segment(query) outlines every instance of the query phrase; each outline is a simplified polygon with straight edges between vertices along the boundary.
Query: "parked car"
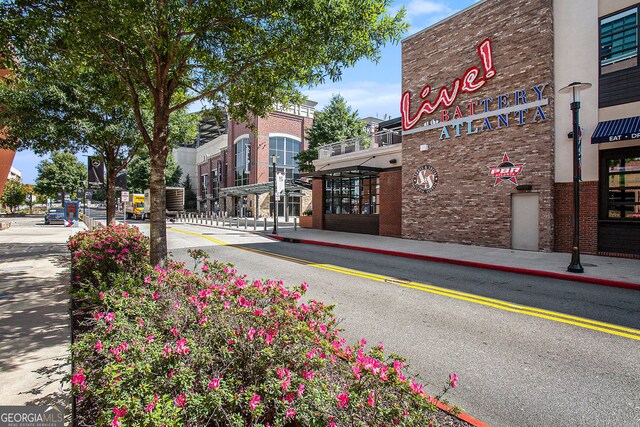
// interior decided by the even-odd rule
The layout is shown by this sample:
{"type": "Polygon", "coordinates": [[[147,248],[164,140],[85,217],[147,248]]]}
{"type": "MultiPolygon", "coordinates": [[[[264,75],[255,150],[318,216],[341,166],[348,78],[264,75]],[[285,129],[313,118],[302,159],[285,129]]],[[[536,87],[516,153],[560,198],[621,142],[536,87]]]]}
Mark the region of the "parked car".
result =
{"type": "Polygon", "coordinates": [[[57,208],[50,208],[48,212],[44,216],[45,224],[64,224],[64,212],[63,208],[59,207],[57,208]]]}

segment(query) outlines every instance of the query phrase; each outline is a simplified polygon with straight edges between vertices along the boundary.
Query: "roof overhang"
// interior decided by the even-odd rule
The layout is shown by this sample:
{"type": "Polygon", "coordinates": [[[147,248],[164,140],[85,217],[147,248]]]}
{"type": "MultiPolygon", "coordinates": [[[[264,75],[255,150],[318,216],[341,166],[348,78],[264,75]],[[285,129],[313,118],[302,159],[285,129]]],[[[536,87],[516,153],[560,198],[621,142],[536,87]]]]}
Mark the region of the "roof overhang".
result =
{"type": "MultiPolygon", "coordinates": [[[[272,180],[270,182],[251,184],[240,186],[221,188],[220,193],[221,196],[237,196],[258,195],[273,192],[274,185],[272,180]]],[[[298,180],[288,180],[285,181],[285,192],[292,193],[310,189],[308,184],[298,180]]]]}
{"type": "Polygon", "coordinates": [[[614,142],[628,140],[640,139],[640,116],[599,122],[592,136],[591,141],[593,144],[598,143],[614,142]]]}
{"type": "Polygon", "coordinates": [[[301,176],[316,177],[320,177],[328,175],[333,175],[337,174],[344,177],[357,177],[367,175],[377,175],[386,169],[381,168],[365,166],[349,166],[347,167],[335,168],[331,169],[326,167],[312,172],[302,173],[301,176]]]}

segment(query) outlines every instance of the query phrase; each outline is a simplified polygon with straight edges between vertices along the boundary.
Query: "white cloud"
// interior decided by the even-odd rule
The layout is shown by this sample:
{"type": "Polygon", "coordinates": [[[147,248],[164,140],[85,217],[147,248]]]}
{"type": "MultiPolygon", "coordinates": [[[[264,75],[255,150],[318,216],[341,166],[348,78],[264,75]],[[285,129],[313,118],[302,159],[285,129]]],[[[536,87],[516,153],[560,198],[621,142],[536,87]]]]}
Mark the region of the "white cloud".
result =
{"type": "Polygon", "coordinates": [[[398,117],[400,109],[401,87],[400,83],[396,83],[392,84],[368,81],[357,81],[349,84],[339,83],[324,85],[320,88],[310,89],[303,92],[309,99],[318,102],[317,110],[320,110],[326,105],[334,94],[339,94],[343,96],[350,107],[354,110],[358,110],[359,117],[363,118],[369,116],[381,118],[388,117],[398,117]]]}
{"type": "Polygon", "coordinates": [[[441,14],[451,10],[446,4],[438,2],[427,0],[412,0],[405,6],[407,10],[407,17],[421,16],[436,13],[441,14]]]}

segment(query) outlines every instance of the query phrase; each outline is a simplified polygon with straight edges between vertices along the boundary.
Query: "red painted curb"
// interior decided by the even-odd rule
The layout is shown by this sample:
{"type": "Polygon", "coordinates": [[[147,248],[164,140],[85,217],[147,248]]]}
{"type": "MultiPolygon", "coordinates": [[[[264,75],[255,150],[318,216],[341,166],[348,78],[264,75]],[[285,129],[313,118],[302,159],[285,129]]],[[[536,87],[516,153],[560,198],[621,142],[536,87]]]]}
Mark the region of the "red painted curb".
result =
{"type": "Polygon", "coordinates": [[[590,277],[581,276],[537,270],[515,267],[497,265],[478,262],[446,258],[434,256],[408,253],[372,248],[361,247],[349,245],[311,240],[290,238],[269,234],[267,236],[278,240],[299,243],[309,244],[368,252],[400,257],[458,265],[485,269],[502,271],[563,280],[587,283],[633,290],[640,291],[640,284],[590,277]]]}
{"type": "Polygon", "coordinates": [[[440,409],[459,419],[468,423],[475,427],[491,427],[490,425],[483,422],[473,417],[466,413],[462,412],[456,413],[452,412],[452,407],[428,395],[426,395],[429,401],[434,404],[440,409]]]}

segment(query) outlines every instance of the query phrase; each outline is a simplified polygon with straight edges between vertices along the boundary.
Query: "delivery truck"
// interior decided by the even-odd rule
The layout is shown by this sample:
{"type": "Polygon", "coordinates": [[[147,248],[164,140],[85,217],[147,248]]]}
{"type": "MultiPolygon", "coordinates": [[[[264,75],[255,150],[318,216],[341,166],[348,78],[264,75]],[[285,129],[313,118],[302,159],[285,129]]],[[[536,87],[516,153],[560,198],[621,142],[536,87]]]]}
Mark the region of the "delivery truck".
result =
{"type": "MultiPolygon", "coordinates": [[[[185,189],[181,187],[166,187],[166,217],[173,218],[184,212],[185,189]]],[[[151,204],[150,190],[146,189],[144,195],[144,205],[143,220],[150,218],[151,204]]]]}
{"type": "Polygon", "coordinates": [[[126,202],[125,210],[127,219],[144,219],[144,212],[145,198],[144,194],[132,194],[130,197],[128,202],[126,202]]]}

